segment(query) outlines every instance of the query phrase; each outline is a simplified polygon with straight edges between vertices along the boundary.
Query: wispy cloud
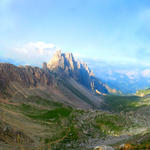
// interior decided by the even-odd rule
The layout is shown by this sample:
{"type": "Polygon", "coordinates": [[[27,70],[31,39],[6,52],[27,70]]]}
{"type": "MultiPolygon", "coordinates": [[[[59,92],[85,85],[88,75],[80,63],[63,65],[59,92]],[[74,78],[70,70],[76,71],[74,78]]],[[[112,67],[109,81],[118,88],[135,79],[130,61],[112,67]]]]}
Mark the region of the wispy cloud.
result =
{"type": "Polygon", "coordinates": [[[139,76],[139,72],[136,70],[117,70],[116,72],[120,74],[125,75],[130,79],[132,80],[133,79],[137,78],[139,76]]]}
{"type": "Polygon", "coordinates": [[[42,63],[46,61],[46,62],[49,61],[52,56],[56,50],[60,49],[58,48],[54,45],[53,44],[45,43],[40,41],[38,42],[33,42],[27,43],[23,45],[16,46],[15,48],[10,48],[6,51],[5,56],[5,57],[13,59],[24,63],[25,64],[40,66],[42,63]]]}

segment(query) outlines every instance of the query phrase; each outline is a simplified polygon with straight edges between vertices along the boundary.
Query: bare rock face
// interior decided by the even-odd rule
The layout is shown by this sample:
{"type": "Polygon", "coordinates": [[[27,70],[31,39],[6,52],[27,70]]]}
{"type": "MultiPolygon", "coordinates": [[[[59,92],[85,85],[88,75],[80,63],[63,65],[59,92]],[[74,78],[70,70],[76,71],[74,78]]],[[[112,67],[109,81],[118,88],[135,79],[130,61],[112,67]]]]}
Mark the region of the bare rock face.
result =
{"type": "Polygon", "coordinates": [[[96,92],[96,90],[103,94],[103,93],[106,94],[108,93],[108,91],[104,84],[98,79],[95,76],[92,70],[88,67],[86,63],[82,63],[78,61],[75,60],[72,53],[61,53],[61,51],[57,51],[51,60],[48,62],[47,67],[49,69],[54,72],[63,76],[64,77],[71,77],[87,88],[95,92],[96,92]]]}

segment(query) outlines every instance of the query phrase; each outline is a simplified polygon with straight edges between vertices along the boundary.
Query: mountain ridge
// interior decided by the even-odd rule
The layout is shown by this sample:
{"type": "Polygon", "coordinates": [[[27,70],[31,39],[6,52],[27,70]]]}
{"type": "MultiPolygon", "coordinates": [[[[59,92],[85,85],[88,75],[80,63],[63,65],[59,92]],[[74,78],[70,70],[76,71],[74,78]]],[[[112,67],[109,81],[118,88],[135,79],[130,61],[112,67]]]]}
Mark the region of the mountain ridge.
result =
{"type": "Polygon", "coordinates": [[[33,95],[37,96],[46,97],[44,98],[50,97],[56,101],[58,101],[76,108],[89,109],[93,107],[98,108],[102,100],[100,97],[98,97],[84,87],[78,83],[73,79],[69,78],[64,79],[62,78],[58,75],[53,73],[48,69],[44,69],[36,67],[28,66],[18,66],[18,67],[14,65],[5,63],[0,63],[0,98],[5,99],[12,99],[14,100],[19,97],[23,97],[21,101],[24,101],[28,96],[33,95]],[[74,85],[71,83],[73,81],[74,85]]]}

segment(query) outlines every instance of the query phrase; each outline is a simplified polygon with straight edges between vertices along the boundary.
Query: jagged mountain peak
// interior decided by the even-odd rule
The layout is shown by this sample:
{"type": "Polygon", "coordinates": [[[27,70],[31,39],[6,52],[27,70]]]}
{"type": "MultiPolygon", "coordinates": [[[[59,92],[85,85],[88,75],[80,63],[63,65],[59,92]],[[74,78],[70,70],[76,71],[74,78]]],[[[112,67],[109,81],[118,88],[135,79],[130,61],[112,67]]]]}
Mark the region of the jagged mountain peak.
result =
{"type": "Polygon", "coordinates": [[[47,67],[52,70],[62,69],[65,70],[73,70],[77,69],[77,62],[76,62],[72,53],[63,53],[59,50],[60,51],[56,51],[56,52],[51,60],[48,62],[47,67]]]}
{"type": "MultiPolygon", "coordinates": [[[[62,53],[61,51],[57,51],[49,62],[48,61],[47,68],[50,70],[54,72],[64,76],[64,75],[70,77],[74,79],[81,84],[87,88],[95,92],[99,91],[97,92],[99,93],[105,94],[109,93],[107,88],[100,80],[96,78],[93,72],[88,66],[86,63],[79,61],[77,61],[74,57],[72,53],[62,53]]],[[[44,66],[46,66],[45,64],[44,66]]]]}
{"type": "Polygon", "coordinates": [[[75,60],[75,59],[72,53],[66,52],[68,53],[63,53],[59,50],[58,52],[57,50],[53,57],[48,63],[47,66],[49,69],[57,72],[59,70],[67,72],[65,73],[70,73],[74,71],[76,71],[82,69],[86,70],[87,73],[94,76],[93,71],[91,71],[86,63],[79,61],[75,60]]]}

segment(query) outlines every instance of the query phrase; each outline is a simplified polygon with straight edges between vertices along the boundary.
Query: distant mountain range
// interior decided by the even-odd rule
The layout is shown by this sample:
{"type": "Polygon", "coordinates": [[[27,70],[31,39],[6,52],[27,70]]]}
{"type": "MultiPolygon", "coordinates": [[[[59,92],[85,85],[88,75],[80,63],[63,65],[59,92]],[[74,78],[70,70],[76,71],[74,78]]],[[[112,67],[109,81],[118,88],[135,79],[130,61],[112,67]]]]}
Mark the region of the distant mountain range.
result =
{"type": "Polygon", "coordinates": [[[93,70],[94,71],[96,76],[99,78],[110,87],[115,89],[118,91],[120,91],[125,94],[132,94],[136,93],[137,90],[148,88],[150,87],[150,68],[149,66],[145,66],[133,64],[126,64],[128,65],[122,64],[113,64],[107,63],[100,61],[93,60],[89,59],[83,59],[93,70]]]}

